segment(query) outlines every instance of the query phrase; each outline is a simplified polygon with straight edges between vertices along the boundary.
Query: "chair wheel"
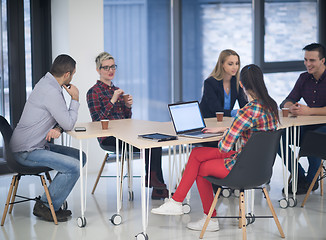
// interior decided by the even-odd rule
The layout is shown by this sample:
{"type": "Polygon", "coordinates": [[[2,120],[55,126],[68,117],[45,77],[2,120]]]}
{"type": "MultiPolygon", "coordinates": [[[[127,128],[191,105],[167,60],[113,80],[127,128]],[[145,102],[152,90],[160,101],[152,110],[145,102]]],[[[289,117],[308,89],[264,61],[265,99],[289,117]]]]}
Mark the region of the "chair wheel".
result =
{"type": "Polygon", "coordinates": [[[223,188],[221,193],[223,197],[228,198],[231,196],[231,189],[225,188],[223,188]]]}
{"type": "Polygon", "coordinates": [[[182,204],[183,213],[185,214],[189,214],[191,211],[191,206],[189,204],[185,203],[182,204]]]}
{"type": "Polygon", "coordinates": [[[77,220],[77,225],[81,228],[85,227],[86,225],[86,218],[84,217],[78,217],[77,220]]]}
{"type": "Polygon", "coordinates": [[[121,215],[117,214],[115,214],[110,218],[112,219],[110,219],[113,225],[120,225],[122,223],[122,219],[121,215]]]}
{"type": "Polygon", "coordinates": [[[249,212],[246,216],[247,224],[246,223],[247,227],[250,223],[251,224],[255,222],[255,215],[250,213],[249,212]]]}
{"type": "Polygon", "coordinates": [[[240,195],[240,190],[236,189],[233,191],[233,192],[235,196],[235,197],[239,197],[240,195]]]}
{"type": "Polygon", "coordinates": [[[137,240],[148,240],[149,239],[147,234],[141,233],[140,233],[135,236],[137,240]]]}
{"type": "Polygon", "coordinates": [[[292,197],[290,199],[289,197],[288,203],[289,207],[295,207],[297,204],[297,200],[292,197]]]}
{"type": "Polygon", "coordinates": [[[68,208],[68,204],[66,200],[65,200],[62,205],[62,207],[61,205],[62,210],[67,210],[68,208]]]}
{"type": "Polygon", "coordinates": [[[256,215],[252,214],[252,219],[251,223],[252,225],[255,221],[255,216],[256,215]]]}
{"type": "Polygon", "coordinates": [[[279,203],[280,207],[284,209],[288,207],[289,206],[289,202],[284,198],[280,200],[279,199],[279,203]]]}
{"type": "Polygon", "coordinates": [[[128,194],[128,199],[129,201],[133,201],[134,199],[134,195],[133,191],[129,191],[128,194]]]}

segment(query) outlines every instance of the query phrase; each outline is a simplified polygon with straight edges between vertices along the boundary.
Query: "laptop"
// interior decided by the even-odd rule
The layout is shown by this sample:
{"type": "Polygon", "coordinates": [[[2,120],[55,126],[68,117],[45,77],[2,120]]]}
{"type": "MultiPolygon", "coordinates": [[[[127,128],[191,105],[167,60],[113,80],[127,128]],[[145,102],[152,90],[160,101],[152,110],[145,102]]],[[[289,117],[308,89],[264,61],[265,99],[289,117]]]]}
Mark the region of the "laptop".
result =
{"type": "Polygon", "coordinates": [[[185,102],[172,104],[168,104],[169,112],[177,135],[186,137],[201,138],[207,138],[212,137],[219,136],[223,135],[223,132],[219,133],[202,133],[202,129],[206,127],[205,123],[200,110],[198,101],[192,101],[188,102],[185,102]]]}

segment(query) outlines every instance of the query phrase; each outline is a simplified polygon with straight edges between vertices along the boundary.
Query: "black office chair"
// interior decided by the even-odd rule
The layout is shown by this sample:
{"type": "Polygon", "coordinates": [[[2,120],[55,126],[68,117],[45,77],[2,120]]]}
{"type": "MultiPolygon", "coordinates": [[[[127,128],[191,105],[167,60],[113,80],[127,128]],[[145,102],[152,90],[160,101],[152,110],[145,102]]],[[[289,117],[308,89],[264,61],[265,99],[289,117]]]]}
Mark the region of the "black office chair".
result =
{"type": "Polygon", "coordinates": [[[320,166],[315,175],[313,180],[310,185],[306,194],[303,202],[301,206],[303,208],[311,192],[314,185],[317,180],[320,181],[321,195],[322,197],[323,193],[323,178],[325,178],[326,174],[326,170],[324,166],[323,165],[324,160],[326,160],[326,133],[317,132],[313,131],[308,131],[305,135],[302,141],[300,148],[298,158],[298,162],[301,157],[306,157],[310,156],[313,157],[321,158],[321,162],[320,166]]]}
{"type": "Polygon", "coordinates": [[[30,167],[24,166],[18,163],[15,158],[9,144],[13,132],[11,127],[7,121],[3,116],[0,116],[0,130],[4,140],[4,157],[9,167],[13,172],[17,174],[13,176],[9,190],[1,222],[1,226],[3,226],[8,210],[10,205],[9,214],[13,211],[12,210],[14,204],[32,200],[39,201],[37,198],[30,198],[22,196],[16,194],[18,189],[18,185],[20,180],[22,176],[32,176],[32,175],[40,177],[43,186],[45,191],[52,215],[55,224],[58,224],[57,219],[55,212],[45,179],[42,174],[43,172],[51,183],[50,176],[48,172],[52,170],[52,169],[45,167],[30,167]],[[22,198],[23,200],[14,202],[16,197],[22,198]]]}
{"type": "MultiPolygon", "coordinates": [[[[273,218],[283,239],[285,237],[281,226],[279,222],[271,202],[266,188],[261,186],[262,185],[269,181],[272,175],[272,170],[279,145],[281,133],[281,131],[270,131],[266,132],[254,132],[238,156],[235,165],[227,176],[223,179],[210,176],[204,177],[212,183],[219,186],[202,231],[199,238],[202,239],[213,212],[217,203],[218,198],[222,188],[221,186],[225,186],[234,189],[240,190],[239,205],[239,216],[234,216],[233,218],[239,218],[239,228],[242,228],[243,239],[246,239],[246,224],[245,207],[244,190],[255,189],[262,189],[272,214],[272,216],[254,216],[254,218],[267,218],[265,217],[273,218]]],[[[224,217],[216,217],[220,219],[224,217]]]]}

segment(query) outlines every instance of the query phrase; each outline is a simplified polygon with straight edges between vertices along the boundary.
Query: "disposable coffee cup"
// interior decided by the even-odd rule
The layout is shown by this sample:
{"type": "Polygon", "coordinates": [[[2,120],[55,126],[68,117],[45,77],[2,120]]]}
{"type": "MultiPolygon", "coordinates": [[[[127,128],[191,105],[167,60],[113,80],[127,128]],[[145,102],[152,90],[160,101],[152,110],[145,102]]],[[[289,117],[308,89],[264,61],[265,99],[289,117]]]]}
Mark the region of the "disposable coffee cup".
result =
{"type": "Polygon", "coordinates": [[[218,122],[222,122],[223,120],[223,118],[224,112],[216,112],[216,117],[218,122]]]}
{"type": "Polygon", "coordinates": [[[282,116],[284,117],[288,117],[289,113],[289,108],[282,108],[282,116]]]}
{"type": "Polygon", "coordinates": [[[123,99],[126,104],[129,98],[129,94],[125,94],[124,96],[123,94],[123,99]]]}
{"type": "Polygon", "coordinates": [[[104,119],[106,120],[101,120],[102,129],[105,130],[107,130],[108,129],[109,121],[108,119],[104,119]]]}

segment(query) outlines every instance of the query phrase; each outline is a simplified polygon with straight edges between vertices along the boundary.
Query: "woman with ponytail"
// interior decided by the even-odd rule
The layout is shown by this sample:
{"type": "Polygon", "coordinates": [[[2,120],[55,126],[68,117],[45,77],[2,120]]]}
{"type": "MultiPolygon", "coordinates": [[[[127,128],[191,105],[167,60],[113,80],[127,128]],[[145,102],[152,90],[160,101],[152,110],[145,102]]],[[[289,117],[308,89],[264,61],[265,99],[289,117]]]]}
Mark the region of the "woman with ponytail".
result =
{"type": "MultiPolygon", "coordinates": [[[[158,208],[152,209],[152,213],[164,215],[182,215],[182,203],[195,180],[201,199],[205,215],[199,221],[187,223],[187,228],[194,230],[201,231],[213,200],[213,191],[212,184],[203,177],[208,175],[223,178],[227,176],[234,165],[237,157],[254,131],[276,131],[279,120],[277,104],[269,95],[263,79],[263,74],[261,70],[258,66],[252,64],[246,66],[241,70],[240,77],[240,84],[248,98],[249,103],[239,110],[230,128],[207,128],[203,130],[210,133],[225,132],[218,144],[218,148],[202,147],[194,148],[191,153],[186,167],[179,185],[172,198],[168,200],[158,208]],[[233,151],[235,143],[241,138],[241,146],[237,151],[233,151]]],[[[212,218],[207,227],[207,231],[215,231],[219,230],[219,224],[216,218],[212,218]]],[[[214,210],[212,217],[216,216],[216,210],[214,210]]]]}

